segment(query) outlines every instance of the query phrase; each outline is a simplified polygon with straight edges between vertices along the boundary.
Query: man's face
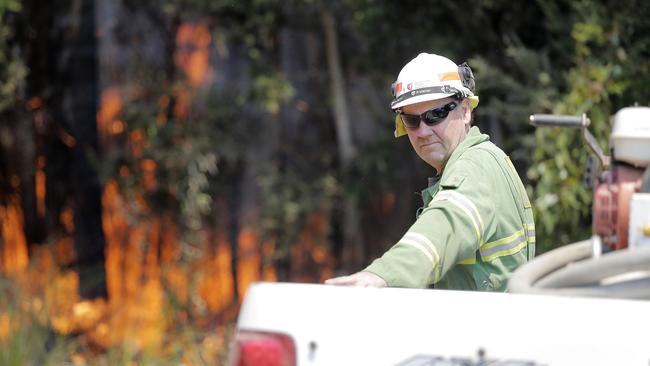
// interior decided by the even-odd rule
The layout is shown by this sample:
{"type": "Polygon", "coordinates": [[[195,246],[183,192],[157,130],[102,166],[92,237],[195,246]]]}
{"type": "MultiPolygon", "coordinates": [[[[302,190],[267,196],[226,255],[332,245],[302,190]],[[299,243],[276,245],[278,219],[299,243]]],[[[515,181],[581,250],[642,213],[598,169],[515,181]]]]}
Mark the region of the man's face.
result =
{"type": "MultiPolygon", "coordinates": [[[[466,99],[462,101],[457,101],[458,105],[454,110],[450,111],[447,117],[441,122],[433,126],[428,126],[422,121],[417,128],[406,128],[409,139],[418,156],[441,173],[447,161],[455,149],[465,137],[469,129],[471,117],[471,109],[466,99]]],[[[406,106],[402,108],[403,113],[414,115],[419,115],[433,108],[437,108],[455,100],[449,97],[444,99],[422,102],[406,106]]]]}

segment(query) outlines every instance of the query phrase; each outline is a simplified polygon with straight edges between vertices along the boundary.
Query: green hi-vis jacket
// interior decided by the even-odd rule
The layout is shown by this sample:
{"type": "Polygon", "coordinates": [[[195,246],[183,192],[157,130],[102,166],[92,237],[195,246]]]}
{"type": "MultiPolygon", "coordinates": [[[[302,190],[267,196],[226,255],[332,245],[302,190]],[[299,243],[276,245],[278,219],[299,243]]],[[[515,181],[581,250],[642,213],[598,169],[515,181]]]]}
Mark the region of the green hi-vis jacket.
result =
{"type": "Polygon", "coordinates": [[[398,242],[380,258],[365,269],[380,276],[392,287],[407,287],[422,288],[434,285],[438,288],[492,291],[506,291],[509,276],[519,266],[533,258],[535,250],[535,235],[532,208],[524,187],[508,156],[499,148],[489,141],[489,136],[481,133],[477,127],[472,127],[465,138],[452,153],[442,174],[437,181],[423,192],[424,207],[414,224],[398,242]]]}

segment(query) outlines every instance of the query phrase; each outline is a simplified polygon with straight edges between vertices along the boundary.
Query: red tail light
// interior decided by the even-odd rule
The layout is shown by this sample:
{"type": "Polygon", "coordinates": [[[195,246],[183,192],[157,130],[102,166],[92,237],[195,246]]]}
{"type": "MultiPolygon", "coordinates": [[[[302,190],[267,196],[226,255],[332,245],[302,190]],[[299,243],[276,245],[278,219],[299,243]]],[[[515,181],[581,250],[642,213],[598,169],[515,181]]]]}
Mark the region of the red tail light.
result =
{"type": "Polygon", "coordinates": [[[295,346],[292,338],[284,334],[257,332],[240,331],[237,335],[233,349],[231,366],[296,366],[296,357],[295,346]]]}

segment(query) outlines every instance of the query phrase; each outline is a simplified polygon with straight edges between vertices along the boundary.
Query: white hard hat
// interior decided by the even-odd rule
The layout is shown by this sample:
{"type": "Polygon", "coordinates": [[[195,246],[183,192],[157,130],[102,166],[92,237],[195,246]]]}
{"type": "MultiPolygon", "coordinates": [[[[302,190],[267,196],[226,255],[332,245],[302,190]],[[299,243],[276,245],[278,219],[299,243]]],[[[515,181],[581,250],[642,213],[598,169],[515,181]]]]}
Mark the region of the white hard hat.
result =
{"type": "MultiPolygon", "coordinates": [[[[478,97],[473,94],[474,81],[471,69],[465,63],[459,66],[447,58],[435,54],[421,53],[404,66],[400,72],[397,79],[392,85],[392,91],[394,98],[391,103],[391,109],[396,110],[404,106],[425,101],[441,99],[454,95],[460,99],[468,98],[472,109],[478,105],[478,97]]],[[[400,119],[396,118],[396,137],[407,134],[400,119]]]]}

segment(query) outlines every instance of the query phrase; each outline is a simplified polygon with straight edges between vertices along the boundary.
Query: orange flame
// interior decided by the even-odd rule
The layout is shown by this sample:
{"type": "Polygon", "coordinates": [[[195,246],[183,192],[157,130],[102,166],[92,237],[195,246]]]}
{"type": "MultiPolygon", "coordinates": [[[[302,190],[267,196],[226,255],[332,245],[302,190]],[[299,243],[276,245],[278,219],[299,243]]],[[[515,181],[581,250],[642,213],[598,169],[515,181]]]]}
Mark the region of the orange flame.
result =
{"type": "Polygon", "coordinates": [[[165,321],[162,312],[163,291],[160,279],[160,269],[158,258],[160,232],[162,226],[157,218],[131,224],[126,219],[129,215],[127,203],[122,199],[116,182],[110,180],[105,187],[103,198],[103,224],[106,237],[106,265],[107,287],[109,296],[108,315],[91,333],[91,337],[96,343],[106,346],[119,344],[126,342],[133,344],[138,349],[159,349],[163,340],[165,321]]]}
{"type": "Polygon", "coordinates": [[[97,114],[97,120],[98,132],[101,140],[105,145],[109,140],[110,136],[122,133],[124,130],[124,123],[118,119],[123,107],[122,98],[117,87],[111,87],[102,91],[100,108],[97,114]]]}
{"type": "Polygon", "coordinates": [[[32,110],[38,109],[42,107],[43,106],[43,102],[41,98],[39,97],[32,97],[28,102],[27,104],[29,109],[32,110]]]}
{"type": "Polygon", "coordinates": [[[155,190],[157,186],[156,173],[156,169],[157,165],[155,161],[151,159],[143,159],[140,164],[143,171],[143,180],[144,188],[149,191],[155,190]]]}
{"type": "Polygon", "coordinates": [[[295,274],[294,280],[301,282],[310,282],[317,281],[321,282],[333,275],[334,259],[325,246],[328,228],[329,224],[327,216],[324,212],[314,212],[308,216],[306,224],[301,234],[299,241],[291,246],[292,266],[292,270],[295,274]]]}
{"type": "Polygon", "coordinates": [[[21,209],[17,199],[12,199],[7,206],[0,205],[0,226],[2,242],[2,246],[0,246],[0,271],[4,273],[12,273],[26,268],[28,263],[28,253],[26,240],[23,229],[23,217],[21,209]]]}
{"type": "MultiPolygon", "coordinates": [[[[209,30],[205,24],[200,24],[186,23],[179,26],[176,36],[176,50],[174,56],[175,63],[184,73],[190,89],[178,88],[175,92],[176,101],[174,108],[174,115],[180,119],[186,119],[189,114],[189,108],[191,100],[192,89],[197,89],[204,85],[208,84],[213,78],[213,73],[209,60],[211,37],[209,30]]],[[[164,123],[165,117],[160,115],[157,122],[164,123]]],[[[168,101],[161,101],[161,104],[168,101]]]]}
{"type": "Polygon", "coordinates": [[[170,99],[168,95],[162,95],[159,99],[159,103],[160,111],[158,114],[156,121],[158,126],[163,126],[166,124],[167,120],[167,111],[170,101],[170,99]]]}
{"type": "Polygon", "coordinates": [[[44,170],[46,163],[46,158],[41,155],[37,159],[35,179],[37,206],[37,213],[39,217],[44,218],[46,205],[45,206],[46,184],[46,175],[44,170]]]}
{"type": "Polygon", "coordinates": [[[177,93],[176,98],[176,102],[174,106],[174,116],[180,119],[186,119],[189,115],[190,95],[190,91],[183,89],[181,89],[176,92],[177,93]]]}
{"type": "Polygon", "coordinates": [[[74,231],[74,214],[71,208],[69,207],[64,208],[60,214],[60,215],[59,219],[65,230],[68,234],[72,234],[74,231]]]}
{"type": "Polygon", "coordinates": [[[209,50],[211,39],[210,32],[205,24],[198,24],[186,23],[181,25],[178,29],[176,37],[176,43],[177,49],[174,58],[176,63],[185,73],[189,83],[193,88],[197,88],[210,80],[212,76],[209,61],[209,50]]]}
{"type": "Polygon", "coordinates": [[[129,140],[131,144],[132,153],[135,158],[139,158],[142,157],[145,147],[146,149],[147,143],[145,137],[145,131],[140,128],[134,130],[130,132],[129,140]]]}
{"type": "MultiPolygon", "coordinates": [[[[145,200],[137,195],[127,201],[114,180],[105,185],[102,200],[102,222],[106,239],[106,271],[109,300],[81,300],[78,295],[79,279],[75,271],[59,271],[60,265],[73,263],[73,239],[69,237],[57,240],[53,245],[36,248],[34,271],[23,282],[22,287],[44,289],[44,293],[25,302],[32,311],[44,314],[43,325],[49,321],[53,328],[60,333],[83,332],[92,344],[102,347],[129,344],[135,351],[144,350],[159,352],[167,341],[165,337],[172,328],[189,321],[214,326],[214,320],[234,320],[238,305],[250,284],[261,279],[269,281],[277,281],[277,273],[271,262],[262,261],[276,253],[276,243],[271,240],[264,242],[250,219],[238,234],[238,257],[237,266],[238,278],[232,279],[232,260],[231,245],[228,241],[226,224],[200,232],[192,246],[201,259],[181,258],[188,249],[170,214],[152,213],[145,200]],[[175,317],[168,316],[169,302],[175,303],[175,317]],[[148,214],[138,220],[132,219],[135,211],[148,214]],[[236,299],[233,292],[235,284],[240,296],[236,299]],[[176,300],[165,302],[166,297],[176,300]]],[[[329,224],[327,213],[319,212],[309,216],[298,243],[292,246],[292,279],[311,282],[330,276],[333,260],[324,245],[329,224]]],[[[27,250],[22,228],[22,217],[18,204],[14,202],[6,207],[0,205],[0,223],[3,245],[0,249],[0,269],[4,272],[27,267],[27,250]]],[[[155,187],[156,161],[143,159],[139,166],[145,177],[144,187],[155,187]]],[[[59,218],[70,235],[74,230],[73,213],[71,209],[65,209],[59,218]]],[[[203,339],[203,347],[211,352],[224,346],[217,335],[203,339]]],[[[8,320],[0,315],[0,339],[11,334],[13,318],[8,320]]],[[[144,131],[136,129],[132,137],[135,142],[143,143],[144,131]]],[[[43,169],[46,160],[40,157],[37,165],[43,169]]],[[[120,174],[129,175],[128,169],[124,167],[120,174]]],[[[223,209],[220,216],[227,217],[227,210],[223,209]]]]}
{"type": "Polygon", "coordinates": [[[240,297],[239,300],[241,302],[246,291],[250,284],[259,279],[260,275],[259,271],[260,265],[260,256],[258,250],[258,241],[254,232],[251,228],[245,227],[240,232],[238,238],[239,249],[238,274],[238,289],[240,297]]]}

